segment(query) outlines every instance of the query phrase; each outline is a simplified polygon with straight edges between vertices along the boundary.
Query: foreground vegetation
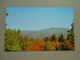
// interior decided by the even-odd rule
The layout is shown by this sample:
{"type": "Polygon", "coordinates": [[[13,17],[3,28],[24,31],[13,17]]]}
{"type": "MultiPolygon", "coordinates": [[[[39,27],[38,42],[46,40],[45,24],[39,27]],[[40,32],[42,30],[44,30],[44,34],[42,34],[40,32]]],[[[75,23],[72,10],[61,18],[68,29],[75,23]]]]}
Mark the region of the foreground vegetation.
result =
{"type": "Polygon", "coordinates": [[[64,38],[62,34],[58,37],[58,40],[55,35],[50,36],[52,37],[38,38],[32,38],[24,37],[20,36],[20,34],[19,30],[17,31],[9,29],[6,30],[5,39],[5,46],[4,44],[5,48],[5,51],[61,51],[65,50],[63,51],[71,50],[69,51],[74,50],[74,44],[72,40],[71,39],[70,41],[68,36],[68,40],[64,38]]]}

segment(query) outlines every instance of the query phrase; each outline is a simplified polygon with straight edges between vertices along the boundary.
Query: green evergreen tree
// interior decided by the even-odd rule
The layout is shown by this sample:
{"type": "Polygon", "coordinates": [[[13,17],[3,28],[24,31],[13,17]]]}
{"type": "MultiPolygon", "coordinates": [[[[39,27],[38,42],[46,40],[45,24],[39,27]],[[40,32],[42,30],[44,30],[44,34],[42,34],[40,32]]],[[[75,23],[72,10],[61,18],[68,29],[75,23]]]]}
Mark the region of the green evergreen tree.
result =
{"type": "Polygon", "coordinates": [[[58,38],[59,43],[60,42],[64,42],[65,40],[64,36],[61,32],[61,34],[58,38]]]}
{"type": "MultiPolygon", "coordinates": [[[[6,13],[6,16],[8,16],[8,13],[6,13]]],[[[6,23],[5,25],[7,25],[6,23]]]]}
{"type": "Polygon", "coordinates": [[[6,13],[6,16],[8,16],[8,13],[6,13]]]}
{"type": "Polygon", "coordinates": [[[49,37],[45,37],[44,41],[46,42],[51,40],[50,39],[49,37]]]}
{"type": "Polygon", "coordinates": [[[57,40],[57,38],[55,34],[53,36],[52,34],[51,41],[53,41],[57,40]]]}
{"type": "Polygon", "coordinates": [[[67,36],[67,40],[70,40],[73,44],[74,42],[74,23],[72,23],[71,26],[72,28],[69,30],[68,31],[69,34],[67,36]]]}

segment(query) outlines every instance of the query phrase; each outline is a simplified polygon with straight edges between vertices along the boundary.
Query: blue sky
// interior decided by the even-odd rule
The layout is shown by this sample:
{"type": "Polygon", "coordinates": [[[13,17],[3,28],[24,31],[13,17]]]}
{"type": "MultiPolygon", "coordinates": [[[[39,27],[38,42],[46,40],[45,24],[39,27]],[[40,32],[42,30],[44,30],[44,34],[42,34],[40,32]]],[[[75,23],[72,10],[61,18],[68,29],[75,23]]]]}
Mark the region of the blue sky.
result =
{"type": "Polygon", "coordinates": [[[11,29],[15,29],[18,30],[16,29],[24,30],[28,30],[32,31],[33,30],[38,30],[54,27],[69,28],[71,28],[70,24],[73,22],[74,18],[74,12],[73,8],[60,8],[46,7],[10,7],[6,8],[6,13],[10,14],[6,17],[6,21],[7,25],[6,27],[11,29]]]}

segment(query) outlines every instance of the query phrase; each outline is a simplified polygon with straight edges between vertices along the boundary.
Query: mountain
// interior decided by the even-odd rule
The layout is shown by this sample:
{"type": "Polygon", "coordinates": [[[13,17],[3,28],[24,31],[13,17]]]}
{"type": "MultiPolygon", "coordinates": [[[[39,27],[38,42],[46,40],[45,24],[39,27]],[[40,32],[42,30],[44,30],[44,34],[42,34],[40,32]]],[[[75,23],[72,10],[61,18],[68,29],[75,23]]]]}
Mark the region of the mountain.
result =
{"type": "Polygon", "coordinates": [[[41,29],[43,30],[31,31],[23,31],[25,30],[21,31],[21,35],[24,36],[26,36],[30,38],[35,38],[40,37],[41,38],[42,37],[53,36],[51,35],[56,34],[56,36],[59,36],[61,33],[66,37],[68,33],[67,31],[70,30],[68,28],[64,28],[52,27],[53,28],[41,29]]]}

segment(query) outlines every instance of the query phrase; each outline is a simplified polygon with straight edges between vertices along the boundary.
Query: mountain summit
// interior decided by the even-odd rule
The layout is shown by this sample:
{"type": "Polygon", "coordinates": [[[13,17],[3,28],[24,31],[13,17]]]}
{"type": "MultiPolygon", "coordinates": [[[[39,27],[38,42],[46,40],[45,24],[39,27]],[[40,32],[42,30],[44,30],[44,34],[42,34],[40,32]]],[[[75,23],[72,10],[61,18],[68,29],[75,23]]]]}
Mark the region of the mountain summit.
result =
{"type": "Polygon", "coordinates": [[[21,35],[24,36],[26,36],[30,38],[39,38],[43,37],[52,36],[53,34],[57,34],[55,35],[58,36],[62,33],[64,36],[65,38],[67,36],[68,32],[66,32],[70,29],[66,28],[63,28],[54,27],[45,29],[33,31],[28,31],[24,30],[26,31],[21,31],[21,35]]]}

